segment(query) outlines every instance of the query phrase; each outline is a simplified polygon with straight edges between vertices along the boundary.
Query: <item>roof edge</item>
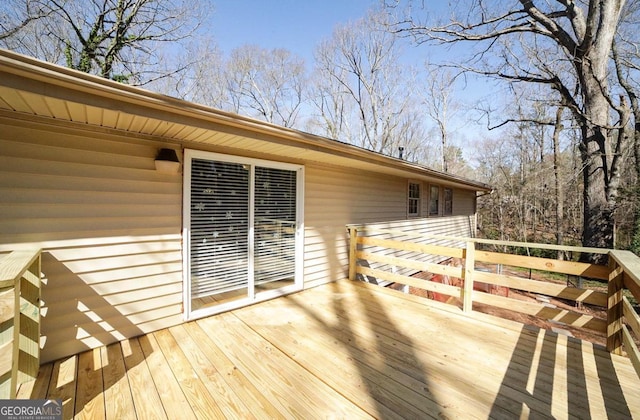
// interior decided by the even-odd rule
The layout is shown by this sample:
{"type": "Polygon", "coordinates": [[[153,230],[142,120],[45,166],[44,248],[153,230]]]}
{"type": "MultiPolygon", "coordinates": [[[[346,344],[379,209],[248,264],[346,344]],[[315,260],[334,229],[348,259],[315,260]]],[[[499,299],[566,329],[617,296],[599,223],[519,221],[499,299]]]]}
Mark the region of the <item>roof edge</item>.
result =
{"type": "Polygon", "coordinates": [[[344,154],[355,159],[366,159],[387,166],[432,177],[436,177],[482,191],[489,192],[493,190],[490,185],[459,176],[438,171],[422,165],[379,153],[340,141],[236,114],[154,92],[138,87],[128,85],[44,61],[5,49],[0,49],[0,70],[18,76],[71,90],[78,91],[184,116],[267,135],[298,143],[301,147],[310,146],[344,154]]]}

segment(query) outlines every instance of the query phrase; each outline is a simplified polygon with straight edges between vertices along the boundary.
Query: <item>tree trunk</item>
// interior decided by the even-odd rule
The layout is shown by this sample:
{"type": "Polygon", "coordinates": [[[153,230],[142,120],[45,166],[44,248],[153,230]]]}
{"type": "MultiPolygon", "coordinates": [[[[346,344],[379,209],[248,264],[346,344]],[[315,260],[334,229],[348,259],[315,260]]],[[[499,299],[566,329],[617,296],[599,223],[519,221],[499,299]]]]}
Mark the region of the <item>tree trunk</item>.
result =
{"type": "MultiPolygon", "coordinates": [[[[558,245],[562,245],[564,241],[564,231],[563,227],[564,215],[564,189],[560,177],[560,164],[559,160],[560,154],[560,149],[559,145],[560,141],[560,135],[563,129],[562,122],[562,116],[564,108],[562,106],[557,109],[553,135],[553,159],[554,177],[556,197],[556,242],[558,245]]],[[[560,260],[564,260],[564,251],[559,250],[556,257],[560,260]]]]}
{"type": "MultiPolygon", "coordinates": [[[[584,212],[582,242],[584,247],[614,248],[614,223],[613,212],[618,190],[619,179],[615,165],[615,156],[611,152],[612,134],[609,130],[611,105],[607,96],[609,92],[607,77],[609,58],[612,48],[613,39],[617,26],[621,4],[600,3],[603,26],[599,27],[598,37],[589,38],[593,43],[586,43],[584,54],[578,53],[574,62],[582,91],[584,113],[581,119],[582,146],[581,153],[583,168],[584,192],[583,190],[584,212]]],[[[606,254],[586,254],[581,256],[582,260],[600,264],[607,264],[606,254]]]]}
{"type": "MultiPolygon", "coordinates": [[[[589,123],[583,130],[583,140],[582,151],[584,190],[583,194],[584,208],[584,213],[582,241],[584,247],[613,248],[613,210],[607,201],[606,192],[606,161],[603,155],[605,138],[602,127],[596,127],[589,123]]],[[[586,258],[589,262],[602,263],[607,258],[594,254],[586,258]]]]}
{"type": "Polygon", "coordinates": [[[636,186],[632,191],[636,204],[636,208],[634,216],[634,225],[631,244],[631,251],[640,257],[640,108],[638,105],[637,97],[633,96],[632,99],[632,107],[635,121],[633,133],[633,153],[635,165],[636,186]]]}

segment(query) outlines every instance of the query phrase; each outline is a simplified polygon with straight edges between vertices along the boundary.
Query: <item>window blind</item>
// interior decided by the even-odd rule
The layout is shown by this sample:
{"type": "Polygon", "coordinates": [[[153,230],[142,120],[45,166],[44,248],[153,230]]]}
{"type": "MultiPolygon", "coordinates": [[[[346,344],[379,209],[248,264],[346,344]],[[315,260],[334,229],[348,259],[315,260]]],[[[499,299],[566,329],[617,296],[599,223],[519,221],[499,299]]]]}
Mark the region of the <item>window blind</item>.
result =
{"type": "Polygon", "coordinates": [[[419,215],[420,211],[420,184],[411,182],[409,183],[408,200],[408,215],[413,216],[419,215]]]}
{"type": "Polygon", "coordinates": [[[296,221],[296,171],[262,167],[256,167],[255,171],[254,244],[254,276],[256,284],[287,279],[294,280],[295,270],[295,243],[296,221]]]}
{"type": "Polygon", "coordinates": [[[198,298],[248,287],[248,260],[249,204],[250,166],[237,163],[222,162],[198,159],[193,159],[191,174],[191,199],[190,220],[191,238],[190,245],[191,297],[198,298]]]}

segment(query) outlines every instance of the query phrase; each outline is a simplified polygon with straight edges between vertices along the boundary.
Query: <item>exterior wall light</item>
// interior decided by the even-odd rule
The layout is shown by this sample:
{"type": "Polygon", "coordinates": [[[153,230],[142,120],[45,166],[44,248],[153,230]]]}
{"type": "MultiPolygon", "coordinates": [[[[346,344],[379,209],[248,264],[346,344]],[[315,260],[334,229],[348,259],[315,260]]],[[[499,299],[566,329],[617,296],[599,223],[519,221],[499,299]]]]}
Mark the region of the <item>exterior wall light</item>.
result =
{"type": "Polygon", "coordinates": [[[161,148],[159,151],[155,160],[155,166],[157,171],[164,173],[178,173],[180,168],[180,162],[177,155],[176,151],[173,149],[165,148],[161,148]]]}

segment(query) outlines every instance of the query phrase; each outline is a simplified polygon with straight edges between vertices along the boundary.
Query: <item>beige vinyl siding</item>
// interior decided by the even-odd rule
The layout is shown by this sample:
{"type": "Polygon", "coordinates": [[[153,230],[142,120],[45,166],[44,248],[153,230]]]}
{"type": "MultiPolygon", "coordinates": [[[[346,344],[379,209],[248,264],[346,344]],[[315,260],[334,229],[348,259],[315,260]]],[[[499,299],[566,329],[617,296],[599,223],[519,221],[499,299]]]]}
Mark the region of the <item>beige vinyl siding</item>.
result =
{"type": "MultiPolygon", "coordinates": [[[[459,236],[475,236],[475,219],[473,211],[475,196],[475,191],[453,189],[453,217],[441,217],[407,220],[407,179],[345,169],[306,165],[305,204],[305,288],[318,284],[346,277],[348,262],[348,246],[346,224],[377,223],[388,221],[399,221],[380,225],[415,229],[426,233],[459,236]]],[[[428,184],[422,183],[421,192],[427,191],[428,184]]],[[[427,208],[423,205],[423,217],[427,208]]]]}
{"type": "Polygon", "coordinates": [[[339,279],[345,278],[348,261],[348,253],[346,225],[350,223],[360,223],[402,218],[406,216],[406,179],[391,177],[377,174],[334,167],[324,167],[316,165],[306,165],[305,170],[305,268],[304,273],[305,287],[339,279]]]}
{"type": "Polygon", "coordinates": [[[444,213],[444,189],[449,188],[453,190],[452,216],[469,215],[475,214],[476,191],[459,189],[446,185],[442,185],[435,183],[421,183],[421,217],[432,217],[434,218],[443,217],[444,213]],[[439,189],[439,201],[438,206],[439,208],[438,215],[429,215],[430,201],[430,186],[437,186],[439,189]]]}
{"type": "Polygon", "coordinates": [[[39,126],[35,123],[28,126],[8,125],[4,120],[0,136],[0,240],[0,253],[22,247],[37,246],[43,248],[42,269],[44,275],[42,333],[45,343],[41,360],[46,361],[182,322],[181,175],[160,174],[154,168],[154,158],[161,143],[138,141],[103,133],[63,129],[55,126],[39,126]]]}
{"type": "MultiPolygon", "coordinates": [[[[428,218],[401,220],[367,224],[366,229],[359,235],[400,241],[407,240],[415,243],[428,244],[461,248],[465,248],[465,242],[457,240],[436,238],[429,237],[435,235],[444,235],[459,238],[474,237],[476,229],[475,215],[435,217],[428,218]]],[[[375,246],[365,246],[364,250],[368,252],[432,263],[438,263],[448,259],[448,257],[437,255],[424,254],[411,251],[392,250],[375,246]]],[[[368,262],[369,267],[404,275],[414,275],[417,271],[413,269],[392,267],[385,264],[374,262],[368,262]]],[[[359,275],[359,279],[378,284],[378,280],[371,276],[365,276],[359,275]]],[[[389,281],[380,281],[384,286],[389,281]]]]}
{"type": "MultiPolygon", "coordinates": [[[[153,162],[158,149],[168,144],[98,130],[78,129],[54,125],[24,124],[0,120],[0,211],[0,252],[34,245],[44,248],[43,269],[46,284],[43,290],[43,362],[182,322],[182,255],[181,234],[182,176],[157,173],[153,162]]],[[[407,178],[296,160],[305,166],[305,218],[304,286],[309,287],[347,277],[348,243],[345,225],[407,219],[407,178]]],[[[475,192],[454,189],[454,215],[472,214],[475,192]]],[[[457,225],[443,218],[435,223],[437,233],[457,225]]],[[[423,181],[421,190],[425,201],[428,184],[423,181]]],[[[223,151],[209,144],[208,151],[223,151]]],[[[273,161],[274,156],[262,156],[273,161]]]]}
{"type": "Polygon", "coordinates": [[[453,216],[470,215],[474,215],[475,213],[476,191],[471,191],[465,190],[453,189],[453,216]]]}
{"type": "Polygon", "coordinates": [[[346,225],[370,223],[381,227],[434,234],[457,236],[475,236],[475,218],[474,213],[475,191],[462,190],[453,188],[453,216],[445,217],[441,216],[425,219],[428,211],[428,183],[421,183],[422,214],[423,218],[407,220],[407,179],[359,171],[315,165],[306,165],[305,204],[305,288],[346,277],[348,268],[348,245],[346,225]]]}

